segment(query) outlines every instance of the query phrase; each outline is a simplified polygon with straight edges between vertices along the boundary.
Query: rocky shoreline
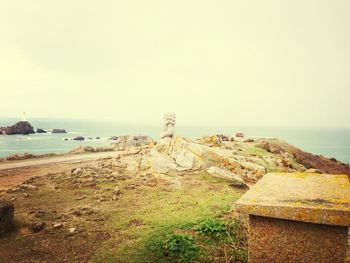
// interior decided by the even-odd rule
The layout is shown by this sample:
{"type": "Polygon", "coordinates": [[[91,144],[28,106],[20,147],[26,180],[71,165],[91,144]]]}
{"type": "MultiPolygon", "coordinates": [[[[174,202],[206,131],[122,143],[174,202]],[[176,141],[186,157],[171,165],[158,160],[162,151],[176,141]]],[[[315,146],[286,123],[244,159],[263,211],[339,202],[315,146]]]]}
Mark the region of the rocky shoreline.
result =
{"type": "MultiPolygon", "coordinates": [[[[0,179],[9,180],[15,176],[22,176],[22,182],[0,190],[0,199],[11,201],[15,206],[16,231],[0,240],[0,246],[7,246],[0,254],[10,262],[26,262],[34,257],[44,261],[60,262],[62,253],[66,262],[89,262],[103,242],[122,245],[123,249],[113,255],[122,262],[124,257],[129,258],[132,251],[134,258],[146,240],[138,233],[148,233],[149,229],[160,231],[164,226],[176,228],[182,222],[191,224],[206,216],[216,214],[217,209],[227,211],[221,216],[230,222],[235,219],[229,217],[232,213],[225,206],[230,207],[237,198],[258,181],[267,173],[296,173],[302,176],[311,173],[340,173],[350,175],[350,166],[334,159],[330,159],[305,152],[283,141],[275,139],[258,139],[213,135],[194,140],[180,136],[164,139],[158,142],[146,136],[120,136],[108,146],[95,148],[88,146],[77,148],[65,155],[74,156],[85,153],[111,152],[112,156],[87,161],[54,163],[45,165],[19,168],[0,171],[0,179]],[[73,241],[70,253],[63,253],[67,248],[62,245],[67,238],[73,241]],[[44,251],[40,256],[28,249],[31,243],[37,244],[35,248],[44,251]],[[141,244],[127,245],[131,235],[135,235],[136,240],[142,240],[141,244]],[[22,256],[15,256],[19,246],[25,250],[22,256]],[[56,246],[57,251],[47,250],[46,243],[56,246]],[[24,241],[12,246],[11,240],[20,238],[24,241]],[[92,249],[81,249],[87,245],[92,249]]],[[[31,158],[42,158],[47,156],[28,155],[10,158],[6,162],[27,157],[29,163],[31,158]]],[[[11,219],[13,215],[9,206],[8,212],[7,218],[11,219]]]]}

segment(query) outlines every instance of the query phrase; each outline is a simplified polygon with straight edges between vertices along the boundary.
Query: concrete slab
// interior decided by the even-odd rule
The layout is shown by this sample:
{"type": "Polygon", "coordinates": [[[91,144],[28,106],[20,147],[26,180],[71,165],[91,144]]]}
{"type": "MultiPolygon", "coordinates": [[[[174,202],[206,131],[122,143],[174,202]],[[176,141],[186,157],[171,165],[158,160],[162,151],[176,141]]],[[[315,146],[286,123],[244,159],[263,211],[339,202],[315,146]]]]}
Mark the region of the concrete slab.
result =
{"type": "Polygon", "coordinates": [[[261,180],[236,202],[236,209],[241,212],[251,215],[274,218],[321,224],[340,226],[350,226],[350,181],[346,175],[313,174],[307,173],[271,173],[265,175],[261,180]]]}

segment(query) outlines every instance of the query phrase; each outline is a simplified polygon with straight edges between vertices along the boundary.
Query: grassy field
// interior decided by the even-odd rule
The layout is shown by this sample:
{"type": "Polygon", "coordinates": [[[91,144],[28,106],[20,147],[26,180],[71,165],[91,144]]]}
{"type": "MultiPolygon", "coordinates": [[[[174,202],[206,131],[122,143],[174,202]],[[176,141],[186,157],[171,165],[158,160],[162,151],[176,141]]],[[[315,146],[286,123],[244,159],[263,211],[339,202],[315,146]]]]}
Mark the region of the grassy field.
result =
{"type": "Polygon", "coordinates": [[[169,181],[161,178],[144,178],[140,177],[117,181],[102,179],[97,180],[93,183],[78,182],[65,173],[35,178],[30,183],[38,188],[7,194],[6,198],[15,198],[17,226],[16,230],[3,236],[0,240],[0,257],[6,262],[146,262],[246,262],[247,256],[244,227],[231,216],[230,210],[232,205],[242,194],[244,190],[231,187],[227,182],[213,178],[205,173],[184,175],[176,179],[181,182],[181,189],[173,188],[169,181]],[[32,230],[34,225],[43,222],[46,226],[40,231],[32,230]],[[118,195],[113,195],[113,190],[117,185],[120,190],[118,195]]]}

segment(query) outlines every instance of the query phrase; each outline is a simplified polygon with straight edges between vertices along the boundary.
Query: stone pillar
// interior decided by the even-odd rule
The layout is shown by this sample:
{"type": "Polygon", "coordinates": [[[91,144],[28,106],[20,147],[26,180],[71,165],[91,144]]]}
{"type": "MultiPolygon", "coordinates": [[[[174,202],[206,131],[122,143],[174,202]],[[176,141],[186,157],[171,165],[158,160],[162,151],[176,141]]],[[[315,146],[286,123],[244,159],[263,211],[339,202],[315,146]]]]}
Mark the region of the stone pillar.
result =
{"type": "Polygon", "coordinates": [[[163,130],[160,137],[161,137],[161,139],[169,138],[173,138],[174,136],[175,129],[176,115],[173,113],[165,113],[164,116],[164,121],[163,130]]]}
{"type": "Polygon", "coordinates": [[[14,211],[14,207],[12,203],[5,201],[0,200],[0,233],[3,232],[4,232],[12,228],[13,226],[14,211]]]}

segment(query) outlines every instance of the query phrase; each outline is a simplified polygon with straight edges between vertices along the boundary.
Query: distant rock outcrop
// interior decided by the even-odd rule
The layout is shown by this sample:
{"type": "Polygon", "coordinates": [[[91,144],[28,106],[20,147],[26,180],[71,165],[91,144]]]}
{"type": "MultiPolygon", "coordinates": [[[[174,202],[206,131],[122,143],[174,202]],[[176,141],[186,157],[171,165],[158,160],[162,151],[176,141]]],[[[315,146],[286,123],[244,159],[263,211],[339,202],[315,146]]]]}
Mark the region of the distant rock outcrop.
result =
{"type": "Polygon", "coordinates": [[[316,169],[326,173],[333,174],[347,174],[350,181],[350,168],[349,164],[346,164],[338,161],[333,158],[329,159],[323,156],[315,155],[311,153],[305,152],[283,141],[276,139],[262,139],[260,143],[259,147],[271,153],[276,154],[283,154],[288,153],[299,163],[303,165],[307,169],[316,169]]]}
{"type": "Polygon", "coordinates": [[[43,130],[45,129],[37,128],[36,133],[47,133],[47,131],[43,130]]]}
{"type": "Polygon", "coordinates": [[[76,136],[78,137],[74,137],[72,140],[80,141],[84,141],[85,139],[85,137],[81,136],[76,136]]]}
{"type": "Polygon", "coordinates": [[[25,121],[21,121],[11,126],[5,127],[0,127],[0,134],[8,135],[12,135],[21,134],[26,135],[35,133],[33,127],[29,122],[25,121]]]}
{"type": "Polygon", "coordinates": [[[60,133],[66,133],[68,132],[64,129],[54,129],[50,132],[53,133],[57,134],[60,133]]]}

